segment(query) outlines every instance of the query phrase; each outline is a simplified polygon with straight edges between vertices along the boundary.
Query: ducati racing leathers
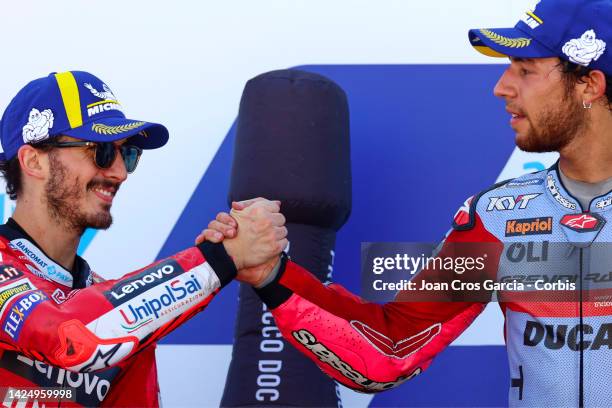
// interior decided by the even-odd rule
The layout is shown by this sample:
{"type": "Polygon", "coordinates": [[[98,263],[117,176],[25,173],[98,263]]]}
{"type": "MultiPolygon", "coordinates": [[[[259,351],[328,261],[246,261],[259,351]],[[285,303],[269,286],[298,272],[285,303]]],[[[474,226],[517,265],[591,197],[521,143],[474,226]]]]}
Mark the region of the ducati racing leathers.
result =
{"type": "Polygon", "coordinates": [[[0,226],[0,406],[37,407],[63,406],[156,407],[159,403],[155,350],[156,341],[179,326],[205,307],[222,287],[231,281],[236,274],[235,266],[221,245],[206,243],[186,250],[118,279],[105,281],[91,271],[84,260],[78,257],[71,273],[49,258],[14,220],[10,219],[7,224],[0,226]],[[18,400],[22,390],[39,390],[43,388],[70,391],[70,400],[59,400],[53,397],[49,400],[18,400]]]}
{"type": "MultiPolygon", "coordinates": [[[[514,296],[505,297],[496,292],[505,320],[505,335],[512,381],[509,388],[509,405],[514,406],[612,406],[612,393],[608,390],[612,379],[612,298],[609,291],[612,278],[612,256],[607,243],[612,241],[611,211],[612,207],[612,192],[593,199],[586,210],[564,189],[556,165],[548,170],[500,183],[468,200],[455,216],[453,227],[442,243],[440,253],[453,251],[452,246],[461,243],[490,243],[498,249],[490,252],[488,274],[498,282],[521,282],[525,289],[514,296]],[[563,282],[576,289],[570,292],[537,292],[545,284],[563,282]],[[572,295],[557,298],[558,293],[572,295]]],[[[362,392],[379,392],[395,386],[424,371],[437,355],[466,329],[486,306],[487,299],[447,302],[409,301],[412,293],[400,292],[396,301],[382,305],[366,302],[336,284],[325,286],[298,265],[284,258],[280,271],[272,282],[257,291],[259,295],[272,311],[277,325],[286,339],[310,358],[325,372],[346,386],[362,392]]],[[[428,271],[422,270],[415,279],[428,271]]]]}

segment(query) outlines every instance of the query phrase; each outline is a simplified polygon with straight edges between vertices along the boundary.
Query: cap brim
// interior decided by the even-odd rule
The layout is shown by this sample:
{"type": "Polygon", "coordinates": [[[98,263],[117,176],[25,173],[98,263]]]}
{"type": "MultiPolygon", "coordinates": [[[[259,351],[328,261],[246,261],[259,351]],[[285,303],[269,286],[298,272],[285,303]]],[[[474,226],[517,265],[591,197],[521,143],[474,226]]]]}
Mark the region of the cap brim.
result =
{"type": "Polygon", "coordinates": [[[555,52],[545,47],[522,31],[516,28],[484,28],[482,29],[473,29],[469,30],[469,39],[471,44],[476,50],[485,55],[493,57],[541,58],[552,57],[558,56],[555,52]]]}
{"type": "Polygon", "coordinates": [[[61,134],[84,140],[98,142],[108,142],[126,138],[130,138],[130,143],[145,149],[153,149],[161,147],[167,143],[169,137],[169,133],[165,126],[160,124],[123,118],[100,118],[77,128],[64,131],[61,134]]]}

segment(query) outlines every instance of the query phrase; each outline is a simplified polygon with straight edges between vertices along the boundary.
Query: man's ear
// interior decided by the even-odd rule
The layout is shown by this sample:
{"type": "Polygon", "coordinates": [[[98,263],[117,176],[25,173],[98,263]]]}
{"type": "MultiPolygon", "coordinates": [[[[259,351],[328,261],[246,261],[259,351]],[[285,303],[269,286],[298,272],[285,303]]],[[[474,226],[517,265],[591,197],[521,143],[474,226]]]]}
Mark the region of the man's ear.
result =
{"type": "Polygon", "coordinates": [[[22,171],[29,176],[39,179],[46,179],[48,172],[48,154],[27,144],[20,147],[17,153],[17,156],[19,160],[22,171]]]}
{"type": "Polygon", "coordinates": [[[605,94],[606,90],[606,79],[605,75],[602,71],[598,70],[592,70],[586,75],[580,79],[586,84],[586,86],[583,91],[583,101],[587,103],[594,103],[603,98],[605,94]]]}

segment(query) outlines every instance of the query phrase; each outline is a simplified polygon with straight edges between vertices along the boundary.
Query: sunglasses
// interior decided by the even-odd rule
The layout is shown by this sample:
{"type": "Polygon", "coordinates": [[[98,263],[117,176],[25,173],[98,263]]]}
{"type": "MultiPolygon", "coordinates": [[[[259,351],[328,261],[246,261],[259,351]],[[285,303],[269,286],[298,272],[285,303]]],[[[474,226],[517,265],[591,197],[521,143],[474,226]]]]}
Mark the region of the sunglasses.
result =
{"type": "Polygon", "coordinates": [[[118,146],[111,142],[98,142],[78,141],[70,142],[51,141],[42,143],[43,145],[61,148],[78,147],[84,147],[95,148],[94,161],[97,167],[104,169],[110,168],[115,161],[117,148],[119,149],[128,173],[132,173],[136,168],[142,152],[142,148],[132,145],[127,145],[125,144],[118,146]]]}

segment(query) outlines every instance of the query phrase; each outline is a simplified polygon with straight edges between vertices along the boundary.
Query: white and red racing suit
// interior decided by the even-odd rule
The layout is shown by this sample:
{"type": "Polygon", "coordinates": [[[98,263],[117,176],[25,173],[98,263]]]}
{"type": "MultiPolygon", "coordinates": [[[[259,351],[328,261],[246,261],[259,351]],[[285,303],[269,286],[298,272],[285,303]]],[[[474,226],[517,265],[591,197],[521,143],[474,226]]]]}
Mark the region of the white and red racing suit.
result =
{"type": "MultiPolygon", "coordinates": [[[[514,296],[497,293],[501,309],[505,317],[505,335],[510,367],[509,402],[510,406],[612,406],[612,392],[608,391],[612,380],[612,299],[610,288],[612,279],[612,252],[609,245],[612,239],[612,225],[606,225],[611,218],[612,192],[594,198],[586,210],[563,187],[556,164],[551,169],[500,183],[466,201],[455,216],[453,227],[444,240],[440,253],[453,252],[457,243],[491,243],[497,250],[491,251],[485,274],[496,282],[522,283],[525,288],[514,296]],[[569,300],[553,289],[551,297],[538,297],[538,292],[546,283],[574,284],[575,290],[569,300]]],[[[285,258],[275,279],[256,292],[271,310],[277,325],[286,339],[316,363],[326,373],[348,387],[363,392],[378,392],[394,387],[420,373],[430,365],[434,357],[462,333],[484,309],[488,301],[408,301],[413,294],[406,291],[399,293],[395,301],[382,305],[365,301],[336,284],[324,285],[298,265],[285,258]]],[[[427,269],[415,277],[427,276],[427,269]]]]}
{"type": "Polygon", "coordinates": [[[9,407],[44,406],[62,406],[155,407],[159,405],[159,391],[155,358],[156,341],[205,308],[218,291],[236,276],[235,266],[221,245],[206,243],[193,247],[118,279],[105,281],[91,271],[84,259],[77,257],[73,271],[68,271],[48,257],[16,222],[12,219],[0,227],[0,405],[9,407]],[[15,391],[43,388],[70,389],[74,400],[16,401],[15,391]]]}

